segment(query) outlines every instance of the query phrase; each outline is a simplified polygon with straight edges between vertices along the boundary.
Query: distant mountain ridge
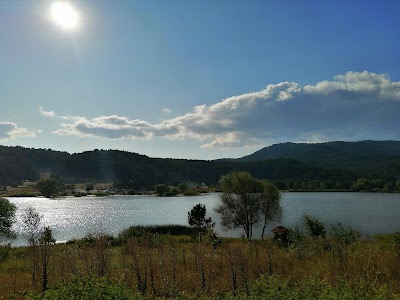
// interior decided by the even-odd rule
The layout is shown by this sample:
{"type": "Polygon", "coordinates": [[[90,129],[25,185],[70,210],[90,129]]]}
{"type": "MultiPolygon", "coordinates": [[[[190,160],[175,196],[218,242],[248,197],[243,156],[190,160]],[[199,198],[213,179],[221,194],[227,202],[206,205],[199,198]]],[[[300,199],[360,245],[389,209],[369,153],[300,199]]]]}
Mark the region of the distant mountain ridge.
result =
{"type": "Polygon", "coordinates": [[[254,162],[211,161],[161,158],[153,158],[135,153],[116,150],[96,150],[73,154],[45,149],[32,149],[21,147],[12,147],[0,146],[0,187],[6,185],[17,185],[26,180],[35,181],[39,179],[42,172],[51,173],[51,176],[61,179],[66,183],[87,182],[113,182],[121,186],[136,189],[150,188],[159,183],[176,185],[182,182],[203,182],[209,185],[217,184],[221,176],[233,171],[247,171],[259,178],[267,178],[271,180],[286,180],[306,177],[311,179],[321,177],[325,178],[331,176],[342,176],[340,170],[321,175],[322,170],[305,164],[295,160],[282,158],[266,160],[261,163],[254,162]]]}
{"type": "Polygon", "coordinates": [[[381,165],[387,165],[391,163],[400,163],[400,141],[377,141],[368,140],[364,141],[352,142],[337,141],[322,143],[294,143],[290,142],[272,145],[259,150],[249,155],[235,160],[243,162],[258,161],[269,159],[273,159],[281,157],[293,159],[315,166],[333,168],[359,169],[363,169],[371,167],[377,167],[381,165]]]}
{"type": "Polygon", "coordinates": [[[10,147],[0,146],[0,186],[11,185],[17,185],[26,180],[35,181],[40,178],[40,174],[45,173],[62,180],[66,183],[89,182],[114,182],[116,186],[138,190],[152,188],[155,184],[162,183],[176,185],[182,182],[203,182],[208,185],[217,185],[220,177],[232,171],[245,171],[260,179],[267,179],[275,183],[282,189],[349,189],[358,178],[365,178],[374,182],[373,186],[380,190],[393,190],[396,183],[400,176],[400,141],[363,141],[361,142],[332,142],[316,144],[294,143],[286,143],[273,145],[262,149],[248,156],[238,159],[224,159],[211,161],[161,158],[153,158],[140,154],[116,150],[96,150],[73,154],[45,149],[32,149],[21,147],[10,147]],[[384,187],[387,182],[388,186],[384,187]]]}

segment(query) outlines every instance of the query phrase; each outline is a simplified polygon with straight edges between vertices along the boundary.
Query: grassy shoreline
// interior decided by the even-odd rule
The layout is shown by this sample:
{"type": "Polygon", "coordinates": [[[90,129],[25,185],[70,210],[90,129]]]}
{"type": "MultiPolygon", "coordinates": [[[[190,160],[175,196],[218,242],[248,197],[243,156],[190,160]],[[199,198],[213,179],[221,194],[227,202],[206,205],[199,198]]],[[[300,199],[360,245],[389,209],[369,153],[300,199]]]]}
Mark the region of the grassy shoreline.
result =
{"type": "MultiPolygon", "coordinates": [[[[115,293],[119,288],[129,295],[128,299],[222,299],[264,299],[268,297],[272,299],[305,299],[331,297],[338,299],[400,299],[400,257],[399,252],[400,244],[395,244],[396,234],[379,235],[372,241],[360,240],[349,245],[342,244],[332,236],[325,239],[305,237],[300,244],[287,246],[271,238],[250,241],[234,238],[215,239],[214,235],[204,234],[202,243],[196,238],[196,234],[185,226],[178,226],[173,231],[173,225],[156,227],[135,226],[125,230],[117,237],[102,235],[94,235],[62,244],[49,245],[48,251],[48,295],[61,291],[73,290],[78,282],[92,286],[102,285],[101,281],[107,281],[115,293]]],[[[17,299],[38,299],[42,296],[43,246],[30,247],[24,246],[14,248],[0,247],[0,291],[2,296],[17,299]]]]}

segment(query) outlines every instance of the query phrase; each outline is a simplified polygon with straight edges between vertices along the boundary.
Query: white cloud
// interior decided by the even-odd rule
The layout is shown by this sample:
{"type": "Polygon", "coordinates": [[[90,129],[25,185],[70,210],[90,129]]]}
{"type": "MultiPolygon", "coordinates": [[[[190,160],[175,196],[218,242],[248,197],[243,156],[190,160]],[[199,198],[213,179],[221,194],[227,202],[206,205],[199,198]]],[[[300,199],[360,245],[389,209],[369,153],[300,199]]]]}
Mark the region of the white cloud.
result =
{"type": "Polygon", "coordinates": [[[51,118],[54,118],[55,116],[55,112],[53,111],[46,111],[42,108],[44,107],[40,107],[40,113],[44,116],[51,118]]]}
{"type": "Polygon", "coordinates": [[[166,107],[164,107],[163,109],[162,107],[162,112],[168,114],[172,113],[172,110],[166,107]]]}
{"type": "Polygon", "coordinates": [[[15,123],[9,122],[0,122],[0,140],[13,140],[19,137],[36,137],[36,136],[35,132],[30,131],[25,128],[19,128],[15,123]]]}
{"type": "Polygon", "coordinates": [[[286,82],[271,84],[260,91],[231,97],[211,106],[203,105],[194,107],[193,111],[183,115],[165,120],[157,124],[152,124],[142,120],[130,120],[126,117],[114,116],[104,116],[92,119],[81,117],[62,117],[66,121],[56,133],[61,134],[116,139],[122,138],[141,139],[150,139],[156,137],[171,139],[196,139],[203,142],[203,147],[234,147],[259,144],[268,142],[296,141],[309,142],[335,140],[386,139],[400,139],[400,117],[400,82],[392,82],[388,76],[364,71],[365,72],[351,72],[337,76],[331,81],[323,81],[316,84],[302,87],[296,83],[286,82]]]}
{"type": "Polygon", "coordinates": [[[61,135],[74,135],[82,137],[96,137],[112,139],[127,138],[137,139],[138,138],[143,139],[150,138],[154,136],[162,136],[177,133],[176,129],[170,127],[166,124],[153,125],[145,121],[137,120],[129,120],[128,118],[114,115],[110,116],[103,116],[91,119],[87,119],[84,117],[62,117],[63,120],[69,121],[69,123],[62,123],[63,128],[54,132],[61,135]]]}

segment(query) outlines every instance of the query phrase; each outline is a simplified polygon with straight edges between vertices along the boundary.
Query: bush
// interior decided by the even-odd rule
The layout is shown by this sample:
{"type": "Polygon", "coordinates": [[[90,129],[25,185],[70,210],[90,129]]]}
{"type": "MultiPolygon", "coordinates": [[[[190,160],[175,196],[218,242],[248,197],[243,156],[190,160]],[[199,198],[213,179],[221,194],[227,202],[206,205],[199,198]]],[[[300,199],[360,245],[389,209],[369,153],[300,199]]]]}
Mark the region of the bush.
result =
{"type": "Polygon", "coordinates": [[[337,223],[336,225],[331,225],[332,232],[332,236],[337,243],[342,246],[349,246],[354,243],[360,238],[361,234],[357,231],[349,227],[347,228],[342,227],[341,223],[337,223]]]}
{"type": "Polygon", "coordinates": [[[169,192],[169,187],[165,184],[157,184],[155,187],[155,189],[156,193],[160,196],[162,196],[166,193],[169,192]]]}
{"type": "Polygon", "coordinates": [[[184,183],[180,183],[178,186],[179,191],[182,193],[183,193],[188,189],[188,185],[184,183]]]}
{"type": "Polygon", "coordinates": [[[9,243],[8,245],[0,245],[0,264],[8,259],[9,256],[11,251],[11,247],[9,243]]]}
{"type": "Polygon", "coordinates": [[[306,230],[311,237],[316,238],[320,237],[325,238],[326,234],[325,225],[320,221],[316,218],[305,214],[303,217],[304,222],[306,229],[306,230]]]}
{"type": "Polygon", "coordinates": [[[131,189],[127,191],[127,194],[130,195],[134,195],[138,194],[138,191],[131,189]]]}
{"type": "Polygon", "coordinates": [[[180,225],[176,225],[170,224],[172,225],[161,225],[139,226],[132,226],[128,228],[123,230],[119,235],[122,241],[126,241],[133,238],[141,237],[145,236],[150,233],[153,234],[160,234],[183,235],[192,235],[196,233],[195,229],[188,226],[180,225]]]}
{"type": "Polygon", "coordinates": [[[304,241],[304,235],[297,227],[294,229],[289,231],[288,236],[288,240],[289,248],[296,252],[297,255],[299,259],[304,259],[304,255],[305,249],[303,239],[304,241]]]}
{"type": "Polygon", "coordinates": [[[193,190],[189,190],[184,192],[184,196],[198,196],[199,194],[197,191],[193,190]]]}
{"type": "Polygon", "coordinates": [[[164,193],[163,196],[168,197],[173,197],[177,195],[177,193],[173,191],[171,191],[164,193]]]}
{"type": "Polygon", "coordinates": [[[397,232],[395,236],[394,237],[394,244],[393,242],[394,247],[395,255],[399,260],[400,262],[400,232],[397,232]]]}
{"type": "Polygon", "coordinates": [[[28,299],[34,300],[38,299],[51,300],[91,300],[95,299],[120,300],[125,300],[134,299],[129,290],[121,284],[113,281],[105,277],[96,278],[94,277],[76,277],[70,282],[50,289],[40,294],[32,294],[28,296],[28,299]]]}
{"type": "Polygon", "coordinates": [[[250,290],[250,295],[246,296],[241,294],[239,298],[242,299],[283,299],[288,300],[293,299],[352,299],[356,300],[361,299],[394,299],[387,287],[376,289],[371,285],[361,281],[359,282],[342,282],[337,285],[332,285],[323,280],[311,278],[307,278],[296,284],[290,284],[287,280],[274,276],[264,276],[251,285],[250,290]]]}
{"type": "Polygon", "coordinates": [[[209,243],[212,245],[213,249],[217,249],[222,243],[222,238],[217,235],[216,233],[212,232],[211,231],[209,238],[209,243]]]}

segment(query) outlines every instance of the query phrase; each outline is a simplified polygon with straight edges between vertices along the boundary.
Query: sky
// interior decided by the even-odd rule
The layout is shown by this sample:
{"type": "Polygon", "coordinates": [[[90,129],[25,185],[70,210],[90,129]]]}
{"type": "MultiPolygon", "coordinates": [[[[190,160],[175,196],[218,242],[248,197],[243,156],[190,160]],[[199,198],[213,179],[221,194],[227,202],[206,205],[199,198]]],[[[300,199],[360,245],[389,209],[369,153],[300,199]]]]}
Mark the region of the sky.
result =
{"type": "Polygon", "coordinates": [[[43,0],[0,0],[0,145],[53,149],[72,153],[98,149],[119,149],[155,157],[195,159],[211,159],[243,156],[269,145],[285,142],[309,142],[376,140],[400,140],[400,17],[400,1],[395,0],[275,1],[204,0],[200,1],[175,0],[165,1],[134,0],[130,1],[94,0],[59,1],[43,0]],[[69,6],[73,20],[65,9],[54,15],[54,3],[69,6]]]}

